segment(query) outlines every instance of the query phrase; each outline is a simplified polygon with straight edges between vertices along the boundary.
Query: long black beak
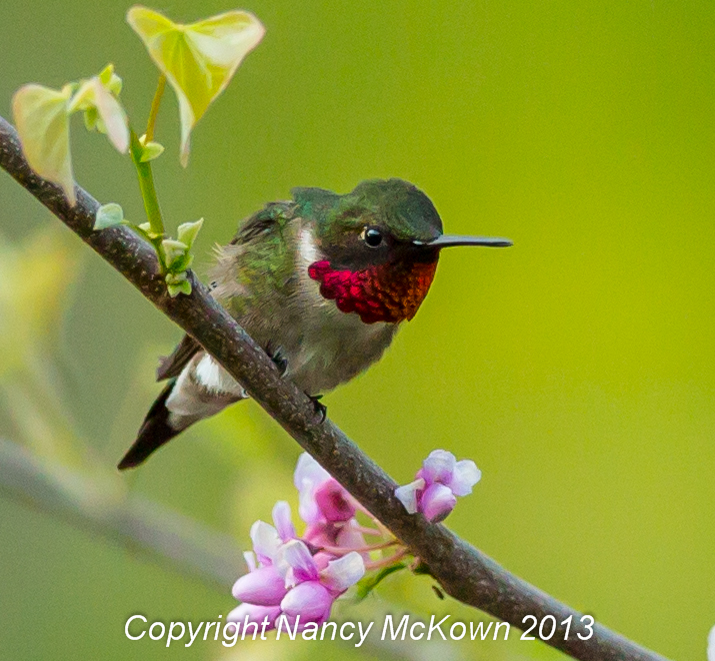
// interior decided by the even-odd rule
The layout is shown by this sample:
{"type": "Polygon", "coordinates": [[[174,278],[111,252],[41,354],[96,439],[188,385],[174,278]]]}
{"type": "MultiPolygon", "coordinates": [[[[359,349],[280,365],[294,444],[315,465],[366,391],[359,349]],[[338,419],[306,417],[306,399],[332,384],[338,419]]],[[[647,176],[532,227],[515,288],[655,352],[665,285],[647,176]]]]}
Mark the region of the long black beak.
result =
{"type": "Polygon", "coordinates": [[[414,241],[414,245],[440,249],[453,246],[473,246],[496,247],[508,247],[514,245],[509,239],[496,237],[464,236],[455,235],[442,235],[431,241],[421,242],[423,241],[414,241]]]}

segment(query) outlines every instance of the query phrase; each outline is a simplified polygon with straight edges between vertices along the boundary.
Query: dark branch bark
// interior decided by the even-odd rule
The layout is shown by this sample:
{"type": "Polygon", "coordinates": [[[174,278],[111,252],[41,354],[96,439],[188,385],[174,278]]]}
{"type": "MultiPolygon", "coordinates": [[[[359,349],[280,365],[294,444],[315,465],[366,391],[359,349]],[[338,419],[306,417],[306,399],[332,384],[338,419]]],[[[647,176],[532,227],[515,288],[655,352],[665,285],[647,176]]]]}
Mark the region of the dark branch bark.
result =
{"type": "Polygon", "coordinates": [[[589,633],[580,623],[581,614],[508,572],[494,561],[441,525],[429,524],[422,515],[408,515],[394,495],[396,483],[328,419],[321,423],[312,402],[289,381],[282,378],[266,354],[209,294],[206,288],[191,275],[193,294],[172,299],[167,295],[153,249],[129,229],[121,227],[95,232],[92,228],[99,203],[82,188],[77,187],[77,205],[70,207],[59,188],[37,177],[23,158],[17,134],[12,126],[0,117],[0,166],[132,283],[144,296],[205,347],[245,388],[250,395],[309,453],[424,562],[445,591],[457,600],[480,609],[517,627],[523,628],[525,615],[533,615],[539,620],[552,614],[558,623],[573,615],[573,622],[568,640],[564,639],[565,629],[562,625],[547,643],[582,661],[663,661],[663,657],[640,646],[599,624],[594,627],[595,633],[588,641],[577,636],[589,633]]]}

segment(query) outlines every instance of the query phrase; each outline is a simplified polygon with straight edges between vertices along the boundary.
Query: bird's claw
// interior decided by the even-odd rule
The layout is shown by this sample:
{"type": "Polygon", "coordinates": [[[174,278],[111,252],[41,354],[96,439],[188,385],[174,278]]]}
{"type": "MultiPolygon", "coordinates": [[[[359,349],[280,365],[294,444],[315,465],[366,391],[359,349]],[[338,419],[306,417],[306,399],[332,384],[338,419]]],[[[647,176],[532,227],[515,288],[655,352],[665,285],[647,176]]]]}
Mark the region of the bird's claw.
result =
{"type": "Polygon", "coordinates": [[[320,415],[320,423],[323,423],[325,421],[327,412],[327,407],[319,401],[322,399],[323,395],[316,395],[314,396],[307,393],[306,394],[313,404],[315,413],[320,415]]]}

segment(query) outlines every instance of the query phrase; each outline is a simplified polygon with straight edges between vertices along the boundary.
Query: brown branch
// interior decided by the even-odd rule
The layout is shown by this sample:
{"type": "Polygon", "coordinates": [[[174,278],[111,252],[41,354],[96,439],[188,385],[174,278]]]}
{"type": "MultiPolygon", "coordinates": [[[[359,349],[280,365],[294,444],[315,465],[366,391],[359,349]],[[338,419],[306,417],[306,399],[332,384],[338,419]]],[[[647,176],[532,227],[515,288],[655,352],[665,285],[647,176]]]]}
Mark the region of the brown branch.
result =
{"type": "Polygon", "coordinates": [[[191,274],[193,294],[172,299],[167,295],[153,249],[129,229],[121,227],[95,232],[92,228],[99,203],[81,187],[76,187],[77,204],[71,208],[59,188],[41,179],[33,173],[22,154],[17,133],[4,119],[0,118],[0,166],[132,283],[145,297],[194,338],[243,385],[249,394],[307,451],[428,566],[430,572],[446,592],[459,601],[478,608],[519,628],[524,628],[523,618],[531,614],[539,620],[550,614],[560,623],[572,616],[570,636],[564,640],[566,627],[561,625],[547,643],[582,661],[663,661],[663,657],[640,646],[599,624],[594,627],[594,636],[582,641],[577,634],[589,635],[580,620],[581,614],[508,572],[494,561],[441,525],[429,524],[422,515],[408,515],[394,495],[395,482],[328,419],[321,423],[311,401],[288,380],[281,378],[275,366],[265,353],[209,294],[206,288],[191,274]]]}

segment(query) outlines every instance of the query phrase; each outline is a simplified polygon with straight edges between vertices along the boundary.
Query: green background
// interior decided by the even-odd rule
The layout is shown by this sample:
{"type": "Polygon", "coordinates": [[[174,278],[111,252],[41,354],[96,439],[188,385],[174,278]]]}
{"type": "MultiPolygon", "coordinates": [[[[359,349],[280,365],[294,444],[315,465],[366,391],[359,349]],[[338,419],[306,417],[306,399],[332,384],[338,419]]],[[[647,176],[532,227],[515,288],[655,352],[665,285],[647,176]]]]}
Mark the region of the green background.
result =
{"type": "MultiPolygon", "coordinates": [[[[512,250],[452,250],[443,254],[431,294],[378,366],[326,398],[330,416],[399,482],[407,482],[429,451],[440,446],[477,462],[485,477],[447,520],[450,527],[520,576],[648,647],[676,659],[704,659],[706,633],[715,622],[715,442],[714,206],[715,18],[712,2],[645,0],[629,2],[340,2],[255,0],[249,7],[266,25],[267,36],[194,131],[189,169],[179,168],[176,102],[170,93],[160,115],[156,137],[168,147],[154,170],[168,225],[205,217],[196,250],[203,273],[213,245],[230,239],[238,220],[270,200],[287,198],[291,186],[319,186],[345,192],[365,178],[399,176],[414,182],[432,198],[449,232],[506,235],[516,242],[512,250]]],[[[0,176],[0,259],[17,264],[0,279],[1,361],[2,391],[0,434],[48,457],[110,469],[128,446],[158,388],[152,381],[155,360],[181,333],[7,177],[0,176]],[[44,397],[25,385],[38,369],[49,375],[68,417],[47,427],[44,397]],[[57,268],[42,286],[31,286],[49,260],[57,268]],[[15,321],[27,318],[34,331],[19,333],[15,321]]],[[[0,659],[230,658],[220,645],[196,644],[190,649],[124,639],[124,619],[139,611],[154,619],[212,620],[233,606],[228,584],[220,591],[5,498],[0,498],[0,659]]],[[[291,472],[300,449],[252,402],[194,427],[140,469],[122,478],[129,489],[234,535],[245,548],[251,521],[269,517],[273,500],[292,494],[291,472]]],[[[0,113],[9,118],[11,93],[26,81],[54,86],[95,73],[112,60],[125,83],[122,97],[136,126],[144,123],[157,75],[139,40],[124,22],[125,4],[104,0],[33,3],[3,0],[0,33],[0,113]]],[[[132,164],[77,121],[72,128],[76,180],[103,202],[118,201],[132,220],[143,219],[132,164]]],[[[477,612],[436,599],[426,578],[392,580],[364,607],[477,619],[477,612]]],[[[563,658],[540,643],[451,644],[438,653],[447,658],[506,659],[563,658]]],[[[235,658],[287,658],[324,653],[329,657],[368,658],[343,646],[262,643],[233,649],[235,658]]],[[[190,21],[230,8],[222,2],[153,4],[176,20],[190,21]]],[[[347,619],[365,611],[341,610],[347,619]]]]}

